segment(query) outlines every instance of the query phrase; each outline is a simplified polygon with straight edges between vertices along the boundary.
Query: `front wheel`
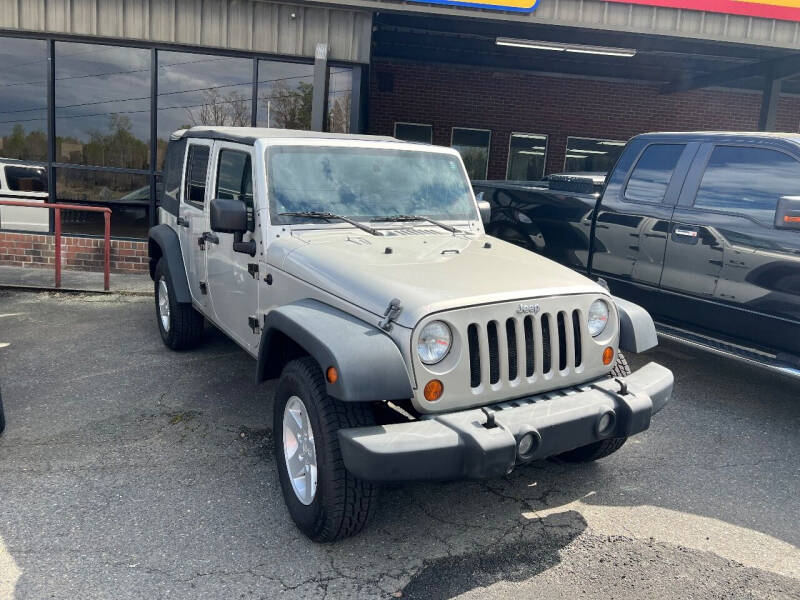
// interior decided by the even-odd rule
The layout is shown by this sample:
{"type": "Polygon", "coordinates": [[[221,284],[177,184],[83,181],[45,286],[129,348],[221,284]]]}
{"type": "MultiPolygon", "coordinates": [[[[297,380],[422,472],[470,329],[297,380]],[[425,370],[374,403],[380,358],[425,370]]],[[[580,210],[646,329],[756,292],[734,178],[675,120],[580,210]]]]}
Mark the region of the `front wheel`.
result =
{"type": "MultiPolygon", "coordinates": [[[[627,437],[602,440],[561,454],[557,458],[565,462],[575,463],[590,462],[604,458],[618,451],[627,441],[627,437]]],[[[612,370],[609,376],[614,378],[619,377],[625,377],[631,375],[631,370],[626,358],[622,352],[618,352],[616,361],[612,370]]]]}
{"type": "Polygon", "coordinates": [[[276,390],[273,425],[276,463],[285,502],[292,518],[302,532],[315,542],[331,542],[351,536],[361,531],[367,521],[376,499],[376,487],[356,478],[346,470],[340,451],[338,437],[338,429],[375,424],[370,406],[341,402],[327,395],[321,368],[312,358],[305,357],[289,362],[283,370],[276,390]]]}

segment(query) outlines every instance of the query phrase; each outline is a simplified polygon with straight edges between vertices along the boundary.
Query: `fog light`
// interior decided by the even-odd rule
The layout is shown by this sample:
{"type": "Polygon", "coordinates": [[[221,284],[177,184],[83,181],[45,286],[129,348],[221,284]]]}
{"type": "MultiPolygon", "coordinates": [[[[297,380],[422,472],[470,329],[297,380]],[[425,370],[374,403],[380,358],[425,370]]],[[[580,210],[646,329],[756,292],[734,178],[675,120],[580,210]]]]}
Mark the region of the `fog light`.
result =
{"type": "Polygon", "coordinates": [[[600,435],[604,435],[611,432],[615,424],[615,413],[612,411],[608,411],[601,416],[598,422],[597,426],[597,430],[600,435]]]}
{"type": "Polygon", "coordinates": [[[517,449],[518,455],[521,459],[525,460],[534,455],[539,448],[541,443],[541,437],[537,430],[532,430],[523,434],[518,441],[517,449]]]}
{"type": "Polygon", "coordinates": [[[610,365],[614,358],[614,351],[612,347],[607,347],[603,352],[602,358],[604,365],[610,365]]]}
{"type": "Polygon", "coordinates": [[[428,382],[424,388],[424,396],[426,400],[432,402],[438,400],[442,396],[443,390],[443,383],[439,380],[435,379],[428,382]]]}
{"type": "Polygon", "coordinates": [[[524,456],[530,453],[534,443],[534,439],[531,433],[526,433],[520,440],[518,446],[518,451],[520,456],[524,456]]]}

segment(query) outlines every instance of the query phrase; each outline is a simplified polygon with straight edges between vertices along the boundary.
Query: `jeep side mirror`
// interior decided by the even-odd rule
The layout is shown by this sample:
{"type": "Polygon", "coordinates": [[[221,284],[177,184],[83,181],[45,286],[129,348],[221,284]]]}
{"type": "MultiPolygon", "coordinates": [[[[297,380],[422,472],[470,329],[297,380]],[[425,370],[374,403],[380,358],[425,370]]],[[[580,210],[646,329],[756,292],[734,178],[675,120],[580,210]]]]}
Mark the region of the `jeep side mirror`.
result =
{"type": "Polygon", "coordinates": [[[484,225],[488,225],[491,220],[491,206],[489,202],[483,199],[483,192],[481,192],[478,197],[478,204],[480,215],[484,225]]]}
{"type": "Polygon", "coordinates": [[[210,225],[212,231],[224,233],[244,233],[247,229],[247,210],[245,204],[240,200],[221,198],[216,198],[211,201],[210,208],[210,225]]]}
{"type": "Polygon", "coordinates": [[[778,229],[800,230],[800,196],[782,196],[779,200],[776,210],[775,217],[775,227],[778,229]]]}

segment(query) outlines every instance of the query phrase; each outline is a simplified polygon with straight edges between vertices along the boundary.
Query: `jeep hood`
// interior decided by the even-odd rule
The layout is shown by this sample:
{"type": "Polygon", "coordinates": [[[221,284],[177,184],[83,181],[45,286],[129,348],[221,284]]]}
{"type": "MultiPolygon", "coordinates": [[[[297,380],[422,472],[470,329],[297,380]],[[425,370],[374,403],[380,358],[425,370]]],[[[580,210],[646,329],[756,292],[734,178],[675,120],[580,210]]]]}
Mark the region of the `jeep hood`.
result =
{"type": "Polygon", "coordinates": [[[474,305],[558,295],[604,292],[599,285],[569,269],[531,252],[489,236],[441,233],[410,228],[384,230],[387,235],[378,237],[347,229],[293,231],[292,238],[281,238],[271,244],[268,259],[270,263],[294,276],[379,316],[383,315],[392,299],[400,299],[403,310],[395,322],[411,329],[423,317],[434,312],[474,305]]]}

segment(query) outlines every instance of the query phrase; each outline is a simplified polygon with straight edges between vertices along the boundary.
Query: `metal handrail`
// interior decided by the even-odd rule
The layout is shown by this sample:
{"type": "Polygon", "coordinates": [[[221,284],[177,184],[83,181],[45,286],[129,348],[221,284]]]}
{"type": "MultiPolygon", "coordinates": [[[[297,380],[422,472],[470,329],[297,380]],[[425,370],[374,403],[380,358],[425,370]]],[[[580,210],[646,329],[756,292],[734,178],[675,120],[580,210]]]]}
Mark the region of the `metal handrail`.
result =
{"type": "Polygon", "coordinates": [[[61,288],[61,210],[75,210],[89,212],[102,212],[104,217],[104,290],[109,292],[110,286],[110,218],[112,211],[109,207],[85,206],[72,204],[35,202],[0,200],[0,206],[14,206],[36,208],[44,208],[54,210],[55,234],[55,289],[61,288]]]}

